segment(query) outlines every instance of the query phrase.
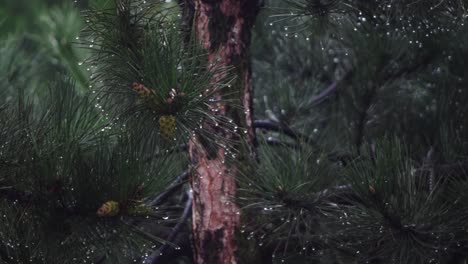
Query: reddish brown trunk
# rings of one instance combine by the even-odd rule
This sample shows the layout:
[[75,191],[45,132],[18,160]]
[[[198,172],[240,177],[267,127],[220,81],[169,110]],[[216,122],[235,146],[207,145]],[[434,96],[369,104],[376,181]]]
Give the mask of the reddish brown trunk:
[[[193,162],[196,163],[191,182],[193,190],[193,225],[195,262],[200,264],[237,263],[236,255],[237,247],[235,240],[235,234],[240,221],[238,206],[232,200],[236,192],[235,175],[237,171],[235,166],[224,162],[225,154],[223,149],[218,149],[214,156],[195,142],[190,142],[190,154]],[[238,77],[237,83],[227,92],[242,91],[240,95],[245,111],[239,111],[227,105],[217,105],[220,115],[224,115],[232,119],[238,124],[246,128],[246,137],[252,148],[251,154],[256,146],[255,134],[252,124],[252,90],[250,84],[251,73],[248,52],[251,36],[250,30],[253,24],[259,8],[257,0],[192,0],[186,6],[194,6],[194,28],[197,37],[202,45],[209,53],[210,62],[216,61],[217,67],[236,66]],[[240,135],[230,134],[223,134],[222,137],[233,138],[238,138]],[[214,78],[222,78],[225,76],[218,76]],[[217,97],[223,97],[219,93]]]

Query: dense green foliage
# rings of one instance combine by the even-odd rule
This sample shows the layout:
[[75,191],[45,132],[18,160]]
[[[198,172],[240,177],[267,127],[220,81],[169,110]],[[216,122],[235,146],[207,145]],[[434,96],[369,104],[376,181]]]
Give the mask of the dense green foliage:
[[[164,146],[158,147],[152,134],[136,137],[135,128],[109,108],[102,107],[111,101],[101,97],[101,93],[89,87],[99,87],[99,80],[93,78],[89,81],[86,72],[91,76],[98,74],[92,65],[84,65],[78,57],[93,56],[92,52],[80,48],[79,35],[84,21],[78,10],[70,5],[64,5],[38,11],[35,21],[40,28],[22,29],[2,41],[0,66],[1,71],[0,136],[0,191],[2,199],[0,225],[0,260],[7,263],[67,263],[88,262],[127,263],[138,259],[160,243],[167,243],[160,238],[175,222],[181,208],[178,204],[166,205],[160,210],[151,206],[152,198],[163,191],[187,166],[186,160],[177,153],[168,154]],[[165,58],[185,61],[199,55],[154,52],[154,60],[159,61]],[[108,202],[118,202],[120,212],[99,217],[99,209]],[[180,43],[173,31],[171,43]],[[131,96],[132,89],[130,84],[128,90]],[[153,42],[163,43],[160,38]]]
[[[257,226],[246,227],[278,262],[305,263],[408,263],[465,263],[467,242],[466,225],[467,207],[462,200],[466,191],[467,121],[466,55],[465,40],[467,36],[464,1],[328,1],[291,0],[287,1],[270,1],[255,30],[256,36],[253,47],[254,79],[256,90],[256,115],[294,130],[297,135],[308,135],[305,144],[312,146],[308,153],[295,157],[297,147],[291,147],[294,142],[278,133],[266,133],[266,142],[288,160],[269,153],[259,165],[259,177],[251,181],[257,192],[245,191],[246,209],[259,217]],[[267,173],[269,181],[263,181],[264,165],[276,169]],[[317,186],[306,192],[303,196],[302,190],[308,186]],[[285,142],[284,148],[277,147],[278,140]],[[287,166],[310,169],[298,171]]]
[[[467,49],[466,0],[413,1],[309,0],[267,0],[255,26],[252,46],[255,122],[259,139],[258,160],[228,160],[240,163],[238,201],[242,209],[242,226],[239,233],[241,263],[465,263],[468,258],[468,108]],[[229,142],[204,129],[202,124],[211,123],[222,129],[243,133],[232,120],[217,116],[215,93],[230,85],[235,69],[206,67],[206,55],[189,35],[179,30],[179,8],[172,1],[109,0],[69,1],[7,1],[0,6],[0,80],[0,263],[140,263],[150,254],[162,255],[158,263],[190,263],[190,229],[182,207],[191,200],[183,172],[191,169],[185,143],[196,133],[206,146],[222,146],[229,155]],[[237,107],[240,103],[236,96],[222,98]],[[214,84],[212,77],[221,73],[228,76]]]

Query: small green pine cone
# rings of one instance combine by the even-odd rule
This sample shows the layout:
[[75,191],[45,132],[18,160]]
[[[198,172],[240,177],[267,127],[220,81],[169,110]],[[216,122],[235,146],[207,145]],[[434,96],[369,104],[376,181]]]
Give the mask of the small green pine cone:
[[175,116],[171,115],[164,115],[159,118],[159,123],[161,134],[164,140],[171,141],[175,134],[176,122]]
[[151,207],[151,206],[144,204],[136,204],[128,207],[128,214],[134,216],[144,216],[151,215],[153,211]]
[[120,205],[118,202],[114,201],[106,201],[97,211],[97,215],[100,217],[105,217],[116,216],[120,211]]

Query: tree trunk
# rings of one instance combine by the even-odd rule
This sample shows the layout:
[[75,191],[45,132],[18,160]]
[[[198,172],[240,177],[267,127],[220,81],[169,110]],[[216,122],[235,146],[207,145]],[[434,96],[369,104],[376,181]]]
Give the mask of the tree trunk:
[[[226,93],[237,93],[242,102],[243,110],[225,104],[216,106],[219,110],[218,114],[230,118],[241,127],[246,128],[240,134],[220,132],[213,128],[207,128],[219,132],[221,137],[235,139],[245,136],[250,148],[248,155],[254,155],[257,142],[252,124],[252,89],[250,84],[251,72],[248,51],[251,39],[251,29],[259,9],[258,0],[186,0],[184,4],[185,8],[193,8],[192,12],[185,10],[183,14],[193,14],[193,29],[200,43],[209,53],[209,63],[216,62],[217,67],[236,66],[237,82],[229,88]],[[237,263],[236,251],[237,247],[235,240],[236,232],[240,221],[239,208],[232,199],[236,192],[236,185],[235,176],[237,169],[235,165],[224,161],[226,155],[224,149],[219,148],[214,153],[201,146],[199,139],[195,138],[190,143],[189,149],[192,161],[195,165],[191,177],[191,182],[193,193],[193,218],[194,258],[196,263],[216,264],[221,263]],[[222,98],[223,94],[217,94],[217,98]],[[222,78],[225,76],[216,76],[215,78]]]

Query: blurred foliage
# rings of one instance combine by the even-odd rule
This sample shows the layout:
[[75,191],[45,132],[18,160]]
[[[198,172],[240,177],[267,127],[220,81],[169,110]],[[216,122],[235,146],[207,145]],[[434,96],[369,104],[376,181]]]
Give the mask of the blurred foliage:
[[[430,15],[440,19],[432,19],[422,16],[406,14],[395,20],[393,16],[402,11],[404,3],[396,2],[391,4],[355,1],[294,1],[269,1],[263,16],[258,21],[254,36],[253,55],[254,81],[256,89],[256,115],[278,121],[314,137],[328,148],[340,148],[346,151],[359,152],[363,143],[375,140],[386,134],[397,135],[412,145],[411,149],[422,157],[431,146],[443,149],[459,149],[457,144],[447,142],[448,138],[466,138],[466,118],[461,117],[467,110],[461,102],[468,94],[464,88],[464,68],[462,64],[466,51],[460,44],[468,34],[463,18],[452,5],[462,5],[457,1],[442,1]],[[337,23],[306,25],[326,18],[332,19]],[[442,16],[435,10],[447,10]],[[315,30],[321,30],[323,34],[315,34]],[[447,21],[446,16],[451,16],[453,20]],[[387,124],[393,124],[391,131]],[[458,155],[468,154],[462,151]]]
[[[13,1],[7,0],[4,5],[0,5],[0,13],[4,13],[5,20],[0,25],[0,39],[4,39],[8,42],[15,42],[20,45],[19,52],[24,54],[25,58],[34,61],[38,61],[43,65],[40,67],[33,67],[29,70],[40,70],[42,73],[32,74],[33,78],[46,80],[50,78],[50,74],[59,71],[65,71],[71,74],[82,88],[87,86],[88,78],[84,70],[79,68],[77,63],[86,53],[82,50],[77,49],[76,42],[79,33],[82,27],[82,19],[78,12],[69,1]],[[15,65],[23,65],[19,63]]]
[[[265,157],[260,147],[260,166],[247,172],[250,184],[244,184],[244,176],[240,180],[245,214],[252,217],[244,219],[247,238],[270,258],[267,263],[461,263],[465,260],[467,206],[459,203],[466,192],[467,136],[466,79],[466,49],[462,44],[468,35],[466,23],[466,1],[415,1],[305,0],[265,1],[265,8],[256,25],[252,44],[256,118],[268,121],[289,132],[289,138],[261,126],[258,131],[267,139],[262,143],[272,148]],[[326,160],[338,168],[332,173],[338,180],[331,186],[321,186],[327,193],[322,202],[336,205],[315,226],[319,229],[311,232],[304,223],[298,225],[283,215],[304,203],[319,212],[322,204],[316,204],[317,190],[310,191],[292,204],[277,200],[270,206],[277,196],[277,173],[290,180],[297,179],[298,183],[320,182],[331,177],[319,172],[314,179],[307,180],[304,171],[296,170],[308,164],[307,160],[298,164],[294,158],[306,149],[318,160]],[[285,226],[289,233],[282,233],[284,239],[266,240],[255,234],[263,232],[261,226]],[[264,237],[281,234],[280,229],[271,228]],[[310,167],[307,171],[319,170],[323,163]],[[310,239],[295,240],[295,233]],[[267,167],[273,169],[263,177]],[[274,157],[277,150],[282,157]],[[290,169],[281,170],[278,166]]]
[[13,34],[23,32],[31,32],[40,28],[36,23],[39,16],[44,12],[45,12],[47,7],[64,1],[49,0],[47,1],[38,1],[18,0],[20,1],[12,0],[4,0],[0,6],[0,15],[2,18],[0,25],[0,36],[3,38],[7,37],[9,34]]

